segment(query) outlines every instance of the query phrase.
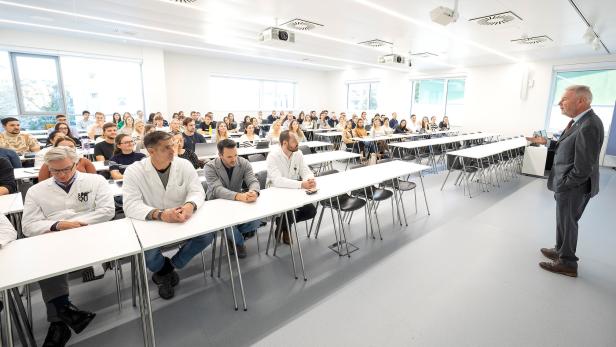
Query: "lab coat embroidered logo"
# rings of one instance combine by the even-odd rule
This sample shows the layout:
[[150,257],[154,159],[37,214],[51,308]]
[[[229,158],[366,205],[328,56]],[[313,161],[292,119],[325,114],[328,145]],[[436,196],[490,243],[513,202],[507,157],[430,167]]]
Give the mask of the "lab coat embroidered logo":
[[81,192],[83,193],[78,193],[78,195],[77,197],[79,202],[87,202],[88,200],[88,198],[89,192]]

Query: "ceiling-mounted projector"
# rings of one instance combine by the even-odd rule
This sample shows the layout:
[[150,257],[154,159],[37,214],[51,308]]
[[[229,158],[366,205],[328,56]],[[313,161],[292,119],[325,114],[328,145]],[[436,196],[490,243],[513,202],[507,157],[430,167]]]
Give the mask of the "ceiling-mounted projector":
[[396,54],[387,54],[389,55],[384,55],[379,57],[378,59],[378,63],[382,64],[403,65],[406,63],[406,58],[403,56]]
[[458,0],[455,0],[455,4],[454,9],[451,9],[446,7],[440,6],[432,10],[430,13],[431,20],[436,23],[440,24],[444,26],[448,25],[448,24],[456,22],[459,17],[458,6]]
[[279,28],[271,27],[266,29],[258,35],[258,40],[262,42],[286,42],[295,43],[295,34],[286,30]]

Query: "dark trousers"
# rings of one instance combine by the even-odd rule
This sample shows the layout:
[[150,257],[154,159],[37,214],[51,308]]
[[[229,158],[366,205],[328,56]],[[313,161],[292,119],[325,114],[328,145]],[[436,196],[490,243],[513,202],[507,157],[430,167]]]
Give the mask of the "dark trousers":
[[[316,214],[317,210],[314,204],[307,204],[295,210],[295,221],[299,223],[300,222],[308,220],[313,218]],[[293,215],[292,211],[288,211],[287,216],[289,223],[289,227],[292,227],[293,221],[294,223]],[[286,226],[286,222],[283,218],[282,223],[282,230],[285,231],[287,230]],[[278,226],[280,222],[280,218],[275,219]]]
[[556,202],[556,224],[557,228],[556,239],[556,244],[555,248],[559,255],[561,261],[570,265],[576,265],[579,258],[575,256],[578,236],[578,223],[590,198],[590,190],[588,185],[584,184],[571,190],[554,194]]

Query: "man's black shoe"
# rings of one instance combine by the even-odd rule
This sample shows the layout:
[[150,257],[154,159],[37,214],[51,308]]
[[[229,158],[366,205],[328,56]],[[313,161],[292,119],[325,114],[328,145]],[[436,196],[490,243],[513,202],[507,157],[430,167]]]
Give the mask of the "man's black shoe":
[[173,287],[179,285],[179,276],[175,270],[165,275],[160,275],[155,273],[152,277],[153,282],[158,285],[159,293],[160,297],[166,300],[173,298],[174,294],[174,289]]
[[70,330],[66,324],[62,322],[52,322],[49,327],[47,335],[42,346],[45,347],[64,347],[69,340],[72,334]]
[[96,314],[91,312],[79,310],[77,307],[70,303],[62,307],[58,307],[57,314],[61,321],[65,323],[76,333],[78,334],[84,330],[90,323],[94,318]]

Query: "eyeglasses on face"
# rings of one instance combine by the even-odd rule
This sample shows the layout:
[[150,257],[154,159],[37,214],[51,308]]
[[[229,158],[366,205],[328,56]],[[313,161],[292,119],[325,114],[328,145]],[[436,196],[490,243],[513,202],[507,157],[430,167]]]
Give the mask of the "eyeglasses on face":
[[69,167],[63,168],[64,169],[59,169],[49,168],[49,170],[52,175],[67,174],[71,172],[75,166],[75,164],[73,164]]

